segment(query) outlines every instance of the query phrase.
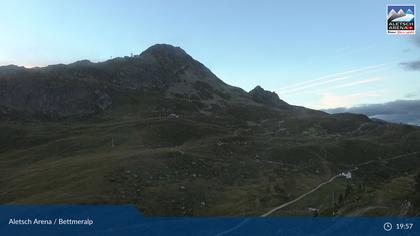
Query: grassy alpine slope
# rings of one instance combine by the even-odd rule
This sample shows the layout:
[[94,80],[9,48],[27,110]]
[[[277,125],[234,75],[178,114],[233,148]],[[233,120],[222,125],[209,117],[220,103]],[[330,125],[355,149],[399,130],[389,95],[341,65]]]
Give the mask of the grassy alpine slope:
[[[11,66],[0,68],[0,204],[55,203],[108,204],[135,204],[147,215],[260,215],[283,203],[294,199],[340,172],[363,163],[350,180],[341,177],[301,200],[272,214],[274,215],[312,215],[306,208],[320,208],[320,215],[418,215],[420,211],[418,204],[419,191],[416,187],[416,177],[420,163],[420,131],[418,127],[373,121],[363,115],[347,114],[329,115],[325,113],[287,104],[275,94],[257,87],[249,93],[226,84],[181,49],[166,45],[155,45],[138,56],[121,58],[99,63],[83,61],[68,65],[58,65],[42,68],[28,69]],[[397,159],[391,159],[402,154],[408,154]]]

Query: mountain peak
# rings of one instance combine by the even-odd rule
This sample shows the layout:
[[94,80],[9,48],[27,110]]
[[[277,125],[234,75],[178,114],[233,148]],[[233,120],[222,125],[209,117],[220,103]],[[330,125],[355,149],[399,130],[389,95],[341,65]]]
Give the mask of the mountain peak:
[[249,92],[249,93],[252,97],[252,99],[256,102],[271,106],[279,107],[282,106],[288,106],[288,104],[279,98],[279,97],[275,92],[267,91],[269,90],[264,90],[261,86],[257,85],[254,89]]
[[254,89],[250,91],[250,93],[263,92],[267,91],[265,90],[259,85],[257,85]]
[[143,55],[151,55],[155,56],[174,57],[184,57],[189,55],[181,48],[168,44],[154,44],[156,45],[151,46],[140,54]]

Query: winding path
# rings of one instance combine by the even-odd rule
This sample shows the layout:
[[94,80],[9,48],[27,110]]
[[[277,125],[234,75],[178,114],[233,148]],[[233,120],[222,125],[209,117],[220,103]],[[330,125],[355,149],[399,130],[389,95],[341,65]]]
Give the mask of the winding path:
[[[298,201],[306,196],[311,194],[323,186],[333,181],[338,177],[343,176],[340,174],[338,174],[332,177],[328,180],[320,184],[311,190],[301,195],[295,199],[291,201],[285,203],[272,209],[266,213],[261,215],[260,217],[265,217],[270,215],[276,211],[294,203]],[[347,171],[352,172],[358,170],[358,167],[356,167]]]
[[331,182],[335,179],[341,175],[339,174],[338,174],[334,176],[327,181],[324,182],[320,184],[316,187],[309,191],[301,195],[295,199],[291,201],[285,203],[272,209],[269,211],[261,215],[260,217],[265,217],[270,215],[276,211],[281,209],[298,201],[308,195],[311,194],[323,186]]
[[[295,199],[285,203],[279,206],[275,207],[269,211],[259,216],[262,217],[266,217],[279,210],[294,203],[311,194],[323,186],[335,180],[336,178],[341,176],[341,174],[337,174],[328,180],[324,182],[319,184],[319,185],[307,192],[301,195]],[[352,172],[357,171],[361,166],[365,166],[374,162],[379,161],[387,161],[399,159],[404,157],[407,156],[415,155],[420,153],[420,151],[416,152],[413,152],[399,155],[385,159],[381,160],[371,160],[357,164],[353,169],[347,171]],[[252,218],[247,218],[234,227],[222,232],[217,234],[216,236],[220,236],[225,235],[238,229],[239,228],[251,219]]]
[[[326,181],[320,184],[316,187],[309,191],[303,194],[297,198],[291,201],[285,203],[272,209],[266,213],[261,215],[260,217],[265,217],[270,215],[276,211],[294,203],[298,201],[308,195],[311,194],[323,186],[335,180],[336,178],[341,176],[342,175],[338,174]],[[359,169],[359,167],[367,165],[377,161],[387,161],[399,159],[404,157],[414,155],[420,153],[420,152],[413,152],[411,153],[410,153],[399,155],[385,159],[381,160],[371,160],[361,163],[357,164],[353,169],[347,171],[352,172],[353,172]]]

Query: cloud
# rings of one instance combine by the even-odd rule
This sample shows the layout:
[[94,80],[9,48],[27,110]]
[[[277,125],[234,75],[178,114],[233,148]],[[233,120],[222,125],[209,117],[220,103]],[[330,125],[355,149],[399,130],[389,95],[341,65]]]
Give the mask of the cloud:
[[334,93],[334,90],[350,87],[357,86],[364,84],[385,80],[383,77],[373,77],[367,79],[361,80],[357,80],[352,82],[340,84],[326,88],[321,89],[316,91],[311,90],[310,94],[311,93],[315,94],[318,96],[322,96],[320,100],[314,103],[312,102],[305,105],[315,109],[322,109],[340,107],[348,107],[361,102],[365,101],[366,98],[371,97],[378,97],[383,96],[384,91],[377,91],[379,90],[372,91],[360,92],[349,94],[338,94]]
[[339,113],[346,112],[364,114],[372,118],[377,118],[385,120],[390,122],[411,124],[420,125],[420,100],[398,100],[394,101],[381,104],[375,104],[361,105],[348,108],[343,108],[325,109],[326,112],[331,113]]
[[413,98],[418,97],[420,96],[420,89],[416,90],[418,91],[415,91],[408,93],[403,97],[411,99]]
[[327,93],[322,94],[322,97],[319,104],[317,104],[310,107],[312,107],[316,109],[328,109],[340,107],[349,107],[356,103],[357,103],[364,100],[368,97],[376,97],[381,96],[383,95],[379,92],[363,92],[344,95],[339,95],[332,93],[327,92]]
[[415,35],[413,38],[413,40],[414,44],[418,46],[419,48],[420,46],[420,35]]
[[381,64],[377,65],[374,65],[355,69],[323,76],[319,78],[304,81],[287,86],[280,88],[276,91],[280,94],[286,94],[298,92],[304,90],[315,87],[343,80],[349,79],[356,74],[379,69],[383,68],[387,65],[385,64]]
[[[400,63],[400,66],[403,66],[405,69],[414,71],[416,70],[420,70],[420,60],[418,60],[414,61],[404,62]],[[416,35],[411,38],[411,39],[414,44],[418,47],[420,47],[420,35]]]
[[404,67],[409,70],[420,70],[420,60],[417,61],[407,62],[400,63],[400,65]]
[[384,80],[384,78],[380,77],[372,77],[374,78],[369,78],[364,80],[360,80],[344,84],[339,85],[337,86],[331,87],[327,89],[326,90],[342,88],[355,86],[357,85],[369,83],[377,81]]

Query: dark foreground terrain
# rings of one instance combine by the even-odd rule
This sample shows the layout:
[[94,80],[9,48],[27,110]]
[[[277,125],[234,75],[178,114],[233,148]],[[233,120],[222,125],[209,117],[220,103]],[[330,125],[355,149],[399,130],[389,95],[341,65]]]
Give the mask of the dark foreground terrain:
[[14,66],[0,67],[0,204],[50,203],[113,204],[136,204],[147,215],[261,215],[308,192],[341,172],[351,170],[352,179],[339,176],[297,201],[273,212],[269,215],[311,215],[315,213],[307,208],[318,208],[320,215],[420,215],[420,127],[393,124],[354,114],[330,114],[287,104],[275,94],[258,87],[250,92],[225,84],[210,71],[179,48],[168,45],[154,45],[138,56],[119,58],[100,63],[81,61],[71,64],[28,69]]

